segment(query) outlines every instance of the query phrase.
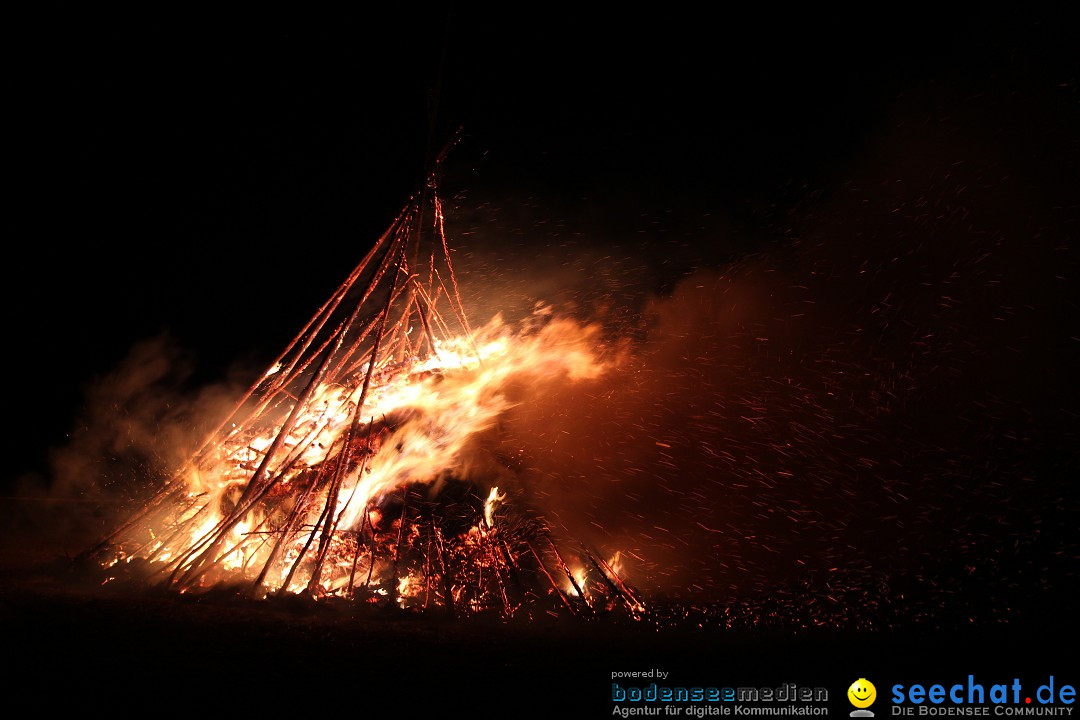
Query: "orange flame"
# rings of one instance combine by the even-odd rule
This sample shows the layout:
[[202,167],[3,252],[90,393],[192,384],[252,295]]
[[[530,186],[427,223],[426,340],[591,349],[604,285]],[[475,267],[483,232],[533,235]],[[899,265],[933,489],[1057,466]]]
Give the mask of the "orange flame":
[[[360,414],[371,431],[378,425],[381,435],[369,444],[364,462],[352,465],[336,487],[336,503],[325,503],[316,497],[261,579],[266,590],[303,591],[313,571],[304,553],[327,543],[326,562],[315,582],[323,593],[349,593],[359,582],[385,593],[386,570],[373,559],[357,568],[361,532],[388,532],[377,505],[401,487],[467,475],[467,444],[514,407],[507,388],[540,386],[596,378],[615,364],[601,357],[599,327],[555,318],[540,326],[516,331],[497,317],[470,339],[435,340],[435,351],[427,358],[383,359],[374,369],[371,385]],[[177,496],[152,538],[131,554],[173,567],[195,558],[241,498],[245,486],[283,429],[282,420],[259,427],[236,429],[201,463],[188,469],[184,477],[186,490]],[[327,383],[316,387],[266,469],[266,476],[278,476],[279,492],[295,483],[307,487],[313,473],[334,465],[349,440],[346,436],[362,392],[359,382],[348,385]],[[199,580],[205,585],[230,575],[253,580],[270,560],[275,537],[288,532],[281,505],[256,505],[225,534],[214,569]],[[493,486],[483,506],[486,528],[494,528],[495,512],[506,496]],[[398,579],[398,597],[410,597],[423,582],[409,575]],[[333,507],[338,515],[333,532],[324,538],[326,523],[318,514],[320,506]],[[282,371],[279,362],[266,373],[267,377]],[[362,377],[369,369],[364,365],[355,372]],[[321,500],[329,500],[324,486]]]
[[493,486],[485,503],[484,512],[485,523],[488,528],[494,528],[494,512],[497,505],[504,501],[506,496],[500,493],[498,486]]

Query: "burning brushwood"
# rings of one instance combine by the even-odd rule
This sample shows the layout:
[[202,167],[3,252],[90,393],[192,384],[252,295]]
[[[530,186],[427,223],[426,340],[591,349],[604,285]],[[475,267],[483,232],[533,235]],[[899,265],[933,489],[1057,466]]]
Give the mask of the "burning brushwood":
[[[130,519],[89,552],[107,566],[136,563],[152,579],[180,592],[196,592],[224,584],[242,587],[253,597],[282,593],[343,597],[408,609],[444,608],[452,613],[495,611],[507,617],[542,600],[576,614],[593,612],[598,603],[571,569],[541,518],[516,505],[513,491],[471,483],[464,456],[470,442],[493,426],[513,404],[506,393],[510,384],[595,378],[608,370],[597,328],[552,317],[524,329],[509,328],[498,319],[474,331],[462,302],[435,183],[430,180],[423,196],[410,202],[370,251],[186,464]],[[593,568],[609,594],[637,616],[644,607],[611,566],[585,550],[574,561]]]

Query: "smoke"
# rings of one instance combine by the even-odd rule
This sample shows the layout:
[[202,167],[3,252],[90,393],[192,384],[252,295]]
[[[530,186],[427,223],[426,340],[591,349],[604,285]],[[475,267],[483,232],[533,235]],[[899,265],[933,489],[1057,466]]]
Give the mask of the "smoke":
[[[1048,186],[1021,154],[1002,144],[998,127],[953,108],[918,124],[902,114],[834,188],[790,217],[789,241],[782,247],[685,275],[669,293],[646,293],[658,284],[655,268],[618,253],[596,254],[570,230],[533,256],[540,271],[513,273],[494,238],[474,238],[464,253],[500,270],[498,285],[486,276],[471,296],[542,297],[549,282],[581,291],[563,306],[597,316],[638,340],[620,370],[595,381],[548,387],[522,400],[503,423],[504,453],[519,452],[522,490],[568,538],[581,538],[608,553],[622,550],[633,580],[650,588],[733,597],[803,580],[856,572],[897,585],[918,580],[947,595],[969,582],[1004,608],[1032,576],[1048,587],[1066,587],[1074,576],[1076,502],[1072,498],[1077,430],[1071,376],[1076,356],[1076,304],[1067,287],[1076,265],[1066,233],[1076,178]],[[1045,135],[1026,150],[1051,155],[1056,137],[1045,116],[1031,115]],[[586,248],[559,266],[544,263],[570,244]]]
[[10,537],[24,544],[27,536],[44,536],[78,551],[112,526],[179,468],[210,429],[230,411],[241,389],[239,379],[245,373],[236,367],[223,382],[199,386],[194,380],[197,365],[194,354],[181,348],[169,335],[164,334],[136,343],[117,367],[87,386],[84,402],[65,444],[50,451],[48,477],[33,475],[21,478],[14,493],[20,504],[12,510]]
[[596,382],[551,389],[517,406],[504,426],[510,443],[526,448],[526,487],[567,536],[585,538],[608,553],[628,552],[637,582],[671,589],[693,578],[713,592],[764,580],[779,554],[785,561],[836,565],[831,548],[815,547],[810,538],[835,542],[842,526],[852,521],[851,495],[866,446],[880,439],[874,418],[889,411],[877,368],[867,369],[845,335],[851,324],[842,307],[777,267],[783,257],[769,256],[741,262],[723,270],[702,270],[684,279],[668,296],[652,298],[640,311],[643,338],[618,371]]
[[727,231],[730,224],[722,215],[700,209],[674,207],[654,212],[639,208],[627,213],[615,198],[569,200],[522,195],[506,189],[475,189],[455,192],[446,200],[448,229],[454,240],[452,250],[466,309],[481,322],[499,313],[511,323],[529,317],[540,304],[589,322],[601,321],[612,330],[634,332],[644,300],[656,292],[669,291],[679,278],[703,264],[717,265],[720,259],[736,256],[739,245]]

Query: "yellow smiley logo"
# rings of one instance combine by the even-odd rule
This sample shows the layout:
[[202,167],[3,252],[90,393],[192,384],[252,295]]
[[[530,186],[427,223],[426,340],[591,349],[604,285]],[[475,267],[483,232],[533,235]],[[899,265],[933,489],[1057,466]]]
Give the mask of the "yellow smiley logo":
[[876,689],[874,685],[864,678],[861,678],[852,683],[847,692],[848,698],[852,705],[857,708],[866,708],[873,704],[876,698]]

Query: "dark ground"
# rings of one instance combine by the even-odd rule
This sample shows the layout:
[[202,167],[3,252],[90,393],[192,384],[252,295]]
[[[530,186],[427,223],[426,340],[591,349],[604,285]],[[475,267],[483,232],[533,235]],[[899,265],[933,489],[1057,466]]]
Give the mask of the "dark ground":
[[487,710],[501,714],[524,714],[542,708],[584,718],[605,709],[612,670],[664,667],[681,683],[752,684],[789,682],[828,687],[835,694],[834,713],[844,707],[841,693],[850,677],[889,678],[890,682],[947,679],[972,673],[986,677],[1016,672],[1023,679],[1067,672],[1061,661],[1069,637],[1055,621],[1019,630],[1013,627],[942,631],[901,630],[881,632],[804,631],[800,633],[675,629],[661,630],[622,621],[573,621],[508,625],[492,621],[452,622],[435,618],[352,616],[348,610],[313,608],[287,609],[238,601],[189,600],[170,596],[108,593],[71,585],[56,566],[48,569],[4,568],[3,631],[13,672],[4,679],[26,697],[73,709],[90,703],[111,707],[170,707],[205,696],[215,708],[275,712],[287,707],[364,708]]
[[[286,712],[468,713],[477,715],[603,717],[611,715],[611,672],[660,668],[670,672],[671,686],[772,686],[790,682],[828,689],[830,714],[843,716],[851,709],[843,696],[850,681],[863,676],[876,682],[883,701],[891,684],[964,682],[969,673],[988,684],[1019,678],[1027,692],[1055,674],[1059,684],[1071,678],[1070,648],[1079,637],[1076,617],[1047,597],[1042,614],[1033,605],[1022,621],[995,623],[979,618],[916,622],[898,607],[903,624],[887,629],[801,629],[775,622],[771,627],[727,629],[684,623],[663,627],[616,617],[591,620],[568,618],[504,622],[494,618],[459,620],[296,601],[255,603],[226,596],[196,598],[128,588],[96,588],[93,577],[78,573],[70,560],[40,547],[6,549],[0,560],[0,631],[7,649],[6,694],[49,710],[77,712],[91,705],[113,712],[186,711],[187,707],[278,716]],[[921,600],[912,597],[912,615]]]

